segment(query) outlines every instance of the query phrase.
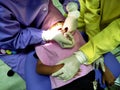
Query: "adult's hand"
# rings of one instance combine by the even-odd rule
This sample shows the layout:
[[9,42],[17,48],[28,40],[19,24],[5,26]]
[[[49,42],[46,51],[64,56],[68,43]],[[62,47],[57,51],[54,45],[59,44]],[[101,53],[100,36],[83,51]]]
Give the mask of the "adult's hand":
[[69,2],[66,7],[67,12],[68,10],[68,14],[67,18],[66,18],[62,28],[63,30],[67,30],[67,32],[74,32],[77,28],[78,21],[77,20],[80,15],[80,12],[78,11],[78,7],[77,3],[73,2]]
[[74,46],[75,42],[72,34],[68,33],[66,33],[62,30],[63,24],[64,23],[58,23],[54,25],[46,31],[43,31],[43,32],[42,36],[43,40],[47,41],[51,40],[55,40],[62,48],[70,48]]
[[70,33],[66,33],[66,35],[64,35],[61,31],[61,30],[56,31],[58,30],[46,30],[48,31],[43,31],[43,32],[42,36],[43,40],[47,41],[54,40],[63,48],[69,48],[73,47],[75,43],[74,38]]
[[85,62],[86,62],[86,58],[84,54],[80,51],[79,51],[75,53],[71,56],[61,61],[59,64],[64,64],[64,65],[61,69],[56,72],[51,75],[54,76],[66,81],[69,80],[75,76],[79,70],[81,64]]

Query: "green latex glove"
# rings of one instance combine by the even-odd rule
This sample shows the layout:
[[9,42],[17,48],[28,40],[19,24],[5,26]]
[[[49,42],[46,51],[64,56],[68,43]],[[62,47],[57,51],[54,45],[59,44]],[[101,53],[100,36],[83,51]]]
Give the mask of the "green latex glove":
[[77,3],[73,2],[71,2],[67,4],[66,9],[68,11],[68,15],[66,19],[65,20],[64,25],[63,23],[63,28],[61,29],[66,30],[66,28],[68,32],[72,32],[76,30],[77,29],[77,25],[78,21],[77,20],[80,15],[80,12],[78,11],[78,7]]
[[64,65],[61,69],[51,75],[57,77],[60,79],[64,80],[65,81],[69,80],[75,76],[75,73],[76,75],[80,67],[80,65],[86,61],[86,59],[84,55],[81,51],[79,51],[77,52],[71,56],[61,61],[59,64],[64,64]]
[[63,48],[69,48],[73,47],[75,43],[74,38],[70,33],[66,33],[66,35],[64,35],[60,30],[56,30],[55,29],[51,30],[43,31],[42,36],[43,40],[47,41],[54,40]]
[[93,64],[93,67],[94,65],[95,69],[98,69],[100,67],[101,68],[103,72],[105,72],[104,59],[105,58],[101,57],[97,59]]

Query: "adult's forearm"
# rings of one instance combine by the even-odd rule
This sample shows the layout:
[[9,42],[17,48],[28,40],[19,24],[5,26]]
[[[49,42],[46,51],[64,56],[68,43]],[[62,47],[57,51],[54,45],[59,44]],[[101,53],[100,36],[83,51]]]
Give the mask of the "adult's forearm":
[[94,37],[87,42],[89,43],[87,43],[79,49],[82,51],[83,51],[83,52],[86,56],[88,60],[89,63],[92,63],[93,62],[99,57],[103,54],[112,50],[117,47],[120,43],[120,26],[119,28],[120,24],[120,19],[118,19],[114,21],[109,25],[102,31]]

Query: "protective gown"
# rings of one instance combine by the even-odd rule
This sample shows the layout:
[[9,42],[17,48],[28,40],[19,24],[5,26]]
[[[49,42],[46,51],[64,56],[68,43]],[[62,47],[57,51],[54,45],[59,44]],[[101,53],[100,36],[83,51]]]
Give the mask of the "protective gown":
[[80,49],[86,56],[88,60],[88,63],[92,63],[93,62],[99,57],[103,54],[112,50],[117,47],[120,43],[120,4],[119,6],[120,1],[118,0],[79,0],[81,7],[80,11],[81,15],[78,21],[79,21],[78,25],[80,30],[87,30],[85,31],[88,36],[89,40],[88,43],[87,43],[82,47]]
[[[30,90],[39,90],[47,90],[51,89],[49,78],[46,76],[39,75],[35,72],[36,64],[37,61],[35,57],[34,59],[33,53],[34,55],[34,45],[39,44],[43,45],[41,44],[45,43],[41,37],[43,30],[46,30],[51,26],[57,22],[65,20],[64,19],[64,18],[60,12],[54,7],[51,1],[52,0],[0,0],[0,51],[1,49],[13,51],[17,52],[11,55],[4,54],[0,54],[0,60],[2,60],[8,65],[24,79],[27,83],[27,89]],[[47,87],[45,86],[47,83]]]

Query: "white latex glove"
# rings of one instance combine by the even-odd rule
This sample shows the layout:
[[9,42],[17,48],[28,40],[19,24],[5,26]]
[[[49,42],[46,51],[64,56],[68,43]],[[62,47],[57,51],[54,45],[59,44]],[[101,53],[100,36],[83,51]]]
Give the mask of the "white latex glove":
[[51,30],[43,31],[42,36],[43,40],[47,41],[51,40],[55,40],[62,48],[69,48],[73,47],[75,43],[74,38],[70,33],[66,33],[65,37],[62,32],[60,30],[56,30],[55,29]]
[[67,4],[66,9],[68,11],[68,15],[67,18],[66,18],[64,23],[63,26],[62,30],[67,30],[67,32],[72,32],[76,30],[77,29],[77,25],[78,21],[77,20],[80,15],[80,12],[78,11],[78,7],[77,3],[73,2],[71,2]]
[[64,80],[65,81],[69,80],[75,76],[75,73],[76,75],[79,69],[81,64],[85,62],[86,62],[86,58],[82,52],[80,51],[79,51],[75,53],[71,56],[61,61],[59,64],[64,64],[64,65],[61,69],[51,75],[57,77],[60,79]]
[[101,57],[97,59],[93,64],[93,66],[96,68],[94,69],[98,69],[100,66],[103,72],[105,72],[104,59],[105,58]]

